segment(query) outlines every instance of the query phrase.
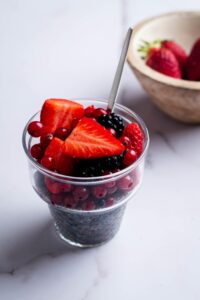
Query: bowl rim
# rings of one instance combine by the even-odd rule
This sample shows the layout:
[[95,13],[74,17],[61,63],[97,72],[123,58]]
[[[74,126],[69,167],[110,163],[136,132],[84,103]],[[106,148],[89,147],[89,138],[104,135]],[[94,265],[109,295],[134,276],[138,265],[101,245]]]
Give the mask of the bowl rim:
[[137,33],[145,26],[155,21],[163,18],[177,16],[177,15],[182,16],[189,17],[187,16],[195,17],[199,17],[200,19],[200,10],[198,11],[178,11],[170,12],[154,16],[146,19],[136,24],[136,25],[132,27],[133,29],[132,34],[129,51],[128,52],[127,60],[130,67],[135,70],[135,69],[139,72],[146,76],[151,78],[160,83],[161,83],[175,87],[184,88],[182,89],[200,90],[200,82],[180,79],[175,79],[157,72],[152,69],[144,64],[144,65],[140,64],[138,58],[140,57],[135,57],[133,49],[133,47]]

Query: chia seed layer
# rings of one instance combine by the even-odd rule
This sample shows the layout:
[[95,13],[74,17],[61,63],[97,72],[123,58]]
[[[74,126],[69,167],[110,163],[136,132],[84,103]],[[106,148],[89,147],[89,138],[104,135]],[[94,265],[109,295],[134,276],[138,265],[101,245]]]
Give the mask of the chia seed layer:
[[67,240],[73,244],[79,244],[83,246],[88,247],[98,245],[106,242],[113,238],[119,229],[126,205],[126,203],[118,207],[108,211],[91,213],[87,212],[82,213],[80,212],[66,212],[53,205],[49,205],[50,210],[55,222],[55,225],[58,231],[62,238]]

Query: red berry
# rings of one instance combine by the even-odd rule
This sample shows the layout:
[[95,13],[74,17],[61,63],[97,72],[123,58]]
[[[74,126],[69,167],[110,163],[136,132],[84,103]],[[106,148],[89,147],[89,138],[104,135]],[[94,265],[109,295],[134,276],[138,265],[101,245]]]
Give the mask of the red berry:
[[45,177],[45,184],[49,192],[53,194],[58,194],[62,192],[62,184],[48,177]]
[[87,199],[89,195],[88,189],[82,186],[77,186],[73,191],[73,195],[75,200],[78,201],[83,201]]
[[138,156],[140,156],[143,150],[143,134],[141,129],[139,125],[135,122],[127,125],[123,132],[123,136],[127,136],[130,140],[132,145]]
[[65,140],[67,138],[71,131],[72,130],[68,130],[70,129],[59,127],[61,128],[56,129],[55,133],[55,137],[60,138],[58,139]]
[[43,155],[43,150],[40,144],[36,144],[32,146],[30,152],[33,158],[37,159],[41,159]]
[[133,179],[128,175],[122,178],[117,182],[117,186],[123,191],[129,191],[133,189],[134,185]]
[[49,133],[45,134],[40,137],[40,143],[43,148],[46,148],[52,140],[53,138],[53,134]]
[[125,153],[123,160],[123,164],[126,166],[129,166],[137,160],[137,156],[136,152],[132,149],[128,149]]
[[41,165],[42,165],[46,168],[53,171],[55,170],[55,165],[54,160],[53,158],[48,156],[44,156],[41,161]]
[[115,200],[114,197],[110,197],[106,199],[106,207],[112,206],[113,205]]
[[62,191],[65,192],[71,192],[73,190],[73,186],[71,184],[65,183],[63,184],[62,185]]
[[112,194],[114,194],[117,190],[117,186],[116,185],[107,189],[107,193],[111,195]]
[[100,199],[105,197],[107,193],[107,189],[103,186],[97,186],[92,188],[92,193],[96,198]]
[[67,195],[66,197],[65,195],[64,201],[63,201],[65,206],[69,208],[75,208],[76,206],[76,202],[73,196],[71,195]]
[[85,112],[84,115],[87,117],[93,117],[93,112],[94,114],[95,109],[94,105],[90,105],[92,106],[87,106],[89,107],[85,108]]
[[32,121],[34,122],[31,122],[28,126],[27,130],[30,135],[34,137],[40,137],[42,135],[43,131],[43,124],[41,122],[37,121]]
[[119,139],[121,143],[126,147],[124,148],[129,148],[131,146],[131,142],[130,138],[126,136],[121,136],[123,137],[119,137],[121,138]]
[[96,119],[100,117],[102,115],[107,115],[107,111],[102,108],[97,108],[96,110],[95,108],[93,115],[95,119],[96,117]]
[[116,132],[113,128],[108,128],[107,130],[114,136],[116,137],[117,133]]
[[52,194],[51,197],[51,203],[54,205],[63,205],[63,200],[64,196],[61,194]]
[[86,202],[83,202],[82,209],[83,209],[88,211],[93,210],[95,209],[95,205],[93,201],[88,199]]

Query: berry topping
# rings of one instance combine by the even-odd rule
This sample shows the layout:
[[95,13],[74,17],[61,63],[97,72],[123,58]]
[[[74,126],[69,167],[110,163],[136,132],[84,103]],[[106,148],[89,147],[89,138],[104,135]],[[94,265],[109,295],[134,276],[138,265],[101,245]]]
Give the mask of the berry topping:
[[124,146],[113,136],[103,127],[99,124],[93,119],[83,117],[79,122],[70,135],[64,142],[64,153],[69,156],[76,158],[83,159],[96,158],[121,154],[124,150]]
[[64,205],[69,208],[75,208],[76,206],[76,202],[73,196],[74,195],[66,195],[63,202],[64,202]]
[[55,163],[53,157],[46,156],[42,158],[41,161],[41,165],[48,169],[52,171],[55,171]]
[[85,114],[84,112],[85,117],[90,117],[88,118],[92,117],[93,117],[93,116],[95,109],[94,105],[90,105],[92,106],[87,106],[89,107],[85,108]]
[[37,159],[41,159],[43,155],[43,150],[40,144],[36,144],[32,146],[30,151],[33,158]]
[[123,191],[129,191],[133,189],[134,185],[133,179],[128,175],[122,178],[117,182],[117,186]]
[[98,119],[100,116],[107,115],[107,111],[102,108],[98,108],[94,110],[93,115],[94,118]]
[[73,119],[80,119],[84,114],[84,109],[82,105],[78,103],[69,100],[59,99],[49,99],[44,102],[41,112],[41,122],[44,126],[45,132],[49,133],[53,133],[55,132],[57,128],[66,128],[70,130],[72,125]]
[[110,197],[106,199],[106,205],[105,203],[106,207],[112,206],[113,205],[115,200],[114,197]]
[[95,203],[91,200],[89,199],[85,202],[83,202],[82,207],[83,210],[87,210],[88,211],[96,209],[95,208]]
[[118,167],[122,167],[123,158],[123,154],[120,155],[96,159],[80,160],[76,168],[76,176],[83,177],[90,177],[106,175],[107,175],[113,172],[109,171],[108,172],[108,168],[110,170],[116,169]]
[[129,166],[137,160],[137,156],[136,151],[135,151],[132,149],[128,149],[125,153],[123,161],[123,163],[125,166]]
[[43,124],[41,122],[37,121],[32,121],[34,122],[31,122],[28,126],[27,130],[29,134],[33,137],[40,137],[42,135],[43,131]]
[[131,142],[130,138],[126,136],[121,136],[123,137],[119,137],[121,138],[119,139],[121,143],[126,147],[124,148],[129,148],[131,146]]
[[108,188],[107,191],[108,194],[113,194],[117,191],[117,187],[115,184],[115,186]]
[[46,148],[52,140],[53,138],[53,134],[49,133],[45,133],[47,134],[43,134],[40,138],[40,145],[43,147],[41,148]]
[[118,137],[121,136],[122,132],[124,128],[124,123],[122,118],[116,114],[114,113],[112,113],[108,115],[102,115],[98,118],[98,122],[103,126],[106,128],[113,128],[115,130]]
[[55,135],[54,136],[62,140],[65,140],[68,136],[70,134],[71,130],[68,130],[70,129],[59,127],[61,128],[57,128],[55,132]]
[[83,201],[87,199],[89,195],[89,193],[88,189],[83,186],[77,186],[73,191],[73,195],[75,200],[78,201]]
[[51,203],[54,205],[63,205],[63,195],[61,194],[52,194],[51,197]]
[[117,133],[116,132],[113,128],[108,128],[107,130],[114,136],[116,137]]
[[64,142],[61,140],[57,138],[53,138],[49,145],[46,149],[42,162],[45,157],[52,157],[54,161],[54,167],[56,171],[62,174],[66,175],[70,175],[73,173],[74,165],[75,162],[74,162],[73,158],[70,157],[65,154],[64,155],[63,149],[64,151]]
[[123,136],[125,136],[129,138],[133,147],[136,152],[138,156],[140,156],[143,150],[143,135],[142,131],[140,127],[137,123],[134,122],[127,125],[123,132]]
[[104,198],[105,197],[107,193],[107,189],[103,186],[95,186],[97,187],[93,187],[92,190],[92,194],[98,199]]
[[62,189],[62,184],[58,182],[57,182],[52,179],[48,177],[45,177],[45,184],[49,192],[51,192],[53,194],[58,194],[62,192],[63,188]]

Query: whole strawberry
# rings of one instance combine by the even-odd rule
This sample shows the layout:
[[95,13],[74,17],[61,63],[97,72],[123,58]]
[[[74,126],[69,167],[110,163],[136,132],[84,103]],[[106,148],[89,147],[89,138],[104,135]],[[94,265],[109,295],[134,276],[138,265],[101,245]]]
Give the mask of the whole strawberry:
[[146,64],[150,67],[156,71],[168,76],[179,79],[183,78],[182,77],[182,73],[178,62],[175,56],[170,50],[163,48],[152,48],[154,49],[150,50],[146,61]]
[[197,81],[200,80],[200,37],[195,43],[192,48],[191,52],[188,58],[186,66],[186,78],[189,80]]
[[184,72],[187,59],[187,55],[185,51],[177,42],[170,40],[165,40],[160,42],[162,47],[170,50],[175,56],[179,63],[180,67],[182,71],[183,72]]

